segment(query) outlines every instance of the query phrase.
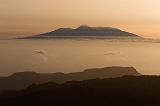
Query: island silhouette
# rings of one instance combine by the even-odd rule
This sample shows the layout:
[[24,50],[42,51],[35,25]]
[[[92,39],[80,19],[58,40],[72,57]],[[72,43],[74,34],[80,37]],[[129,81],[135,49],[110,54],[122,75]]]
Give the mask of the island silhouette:
[[60,28],[56,30],[49,32],[41,34],[30,36],[24,37],[20,39],[35,39],[50,38],[54,37],[55,38],[63,38],[61,39],[65,38],[82,37],[90,37],[94,36],[92,37],[98,36],[109,37],[113,38],[111,37],[118,38],[125,37],[129,37],[134,38],[132,37],[139,38],[141,37],[137,35],[129,32],[123,31],[119,29],[110,27],[91,27],[86,25],[83,25],[79,26],[79,27],[75,29],[71,28]]

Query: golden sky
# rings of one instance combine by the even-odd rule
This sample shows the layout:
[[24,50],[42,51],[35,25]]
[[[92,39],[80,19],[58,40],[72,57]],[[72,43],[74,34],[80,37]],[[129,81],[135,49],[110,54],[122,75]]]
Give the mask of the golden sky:
[[127,31],[137,34],[144,37],[160,37],[160,14],[159,9],[160,11],[160,0],[0,0],[0,38],[11,38],[13,37],[26,36],[46,32],[54,30],[60,27],[70,27],[75,28],[83,24],[86,24],[90,26],[98,26],[115,27]]

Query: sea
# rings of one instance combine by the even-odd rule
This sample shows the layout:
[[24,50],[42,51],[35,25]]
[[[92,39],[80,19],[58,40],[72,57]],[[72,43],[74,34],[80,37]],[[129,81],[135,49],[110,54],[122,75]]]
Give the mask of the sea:
[[160,39],[119,39],[97,38],[87,38],[59,39],[14,39],[0,40],[0,76],[9,76],[14,73],[17,72],[31,71],[39,73],[47,73],[64,72],[62,73],[79,72],[86,70],[84,69],[96,68],[100,68],[114,66],[130,67],[134,67],[138,72],[144,75],[160,75]]

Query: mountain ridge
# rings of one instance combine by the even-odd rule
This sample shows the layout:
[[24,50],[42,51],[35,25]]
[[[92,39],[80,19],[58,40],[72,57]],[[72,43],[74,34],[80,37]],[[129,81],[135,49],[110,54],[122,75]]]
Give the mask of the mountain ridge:
[[26,37],[23,38],[28,39],[41,38],[56,37],[61,37],[65,36],[63,37],[75,36],[79,37],[90,36],[99,36],[114,37],[118,38],[119,37],[136,37],[141,38],[141,37],[135,34],[125,31],[115,28],[109,27],[91,27],[86,25],[83,25],[79,26],[80,27],[73,29],[75,28],[60,28],[53,31],[40,34]]
[[80,81],[90,79],[103,78],[120,77],[126,75],[133,75],[138,76],[142,75],[138,72],[137,72],[135,68],[131,67],[104,67],[106,68],[102,68],[88,69],[82,72],[74,72],[66,74],[64,73],[59,72],[55,73],[41,73],[43,74],[32,72],[19,72],[15,73],[8,77],[6,77],[0,78],[0,91],[7,90],[18,90],[23,89],[27,87],[32,84],[38,84],[47,82],[51,82],[52,81],[58,83],[63,83],[67,81],[73,81],[71,80]]

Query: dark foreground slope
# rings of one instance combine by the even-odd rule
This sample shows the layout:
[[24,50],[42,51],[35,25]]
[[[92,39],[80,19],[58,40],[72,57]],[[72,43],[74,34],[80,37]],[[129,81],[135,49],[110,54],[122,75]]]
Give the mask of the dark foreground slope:
[[30,85],[35,83],[36,84],[44,83],[52,81],[58,83],[63,83],[67,81],[71,81],[73,80],[80,81],[89,79],[102,78],[119,77],[126,75],[132,75],[137,76],[142,75],[136,71],[137,70],[132,67],[108,67],[99,69],[98,68],[94,69],[87,69],[82,72],[77,72],[65,74],[63,73],[43,74],[39,74],[34,72],[21,72],[15,73],[12,75],[8,77],[4,77],[0,78],[0,91],[11,90],[21,90],[29,86]]
[[160,106],[160,77],[158,76],[126,76],[119,78],[97,79],[82,81],[74,81],[68,82],[61,84],[51,83],[53,82],[37,85],[33,85],[26,89],[22,91],[6,94],[8,95],[1,95],[0,98],[0,104],[3,106]]
[[61,39],[65,38],[70,37],[68,38],[82,37],[91,36],[89,37],[94,36],[100,36],[115,37],[117,38],[122,37],[136,37],[140,38],[141,37],[135,34],[120,30],[120,29],[108,27],[90,27],[86,25],[83,25],[75,29],[69,28],[60,28],[56,30],[49,32],[37,35],[31,36],[29,36],[22,39],[43,39],[48,38],[46,39],[54,37],[55,38],[63,38]]

